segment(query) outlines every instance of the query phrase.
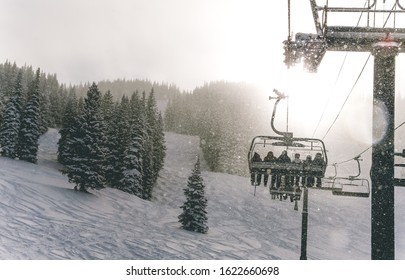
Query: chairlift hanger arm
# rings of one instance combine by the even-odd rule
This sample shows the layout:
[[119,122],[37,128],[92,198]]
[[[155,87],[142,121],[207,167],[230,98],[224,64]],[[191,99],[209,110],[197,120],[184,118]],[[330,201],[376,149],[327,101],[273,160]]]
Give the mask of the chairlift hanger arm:
[[337,174],[337,170],[336,166],[339,164],[345,163],[351,161],[351,160],[355,160],[357,163],[358,171],[356,175],[349,176],[349,179],[353,179],[357,178],[361,175],[360,156],[360,155],[357,156],[352,159],[348,160],[338,163],[334,163],[333,165],[335,168],[335,178]]
[[276,129],[274,125],[274,123],[277,107],[278,103],[283,99],[287,98],[287,96],[283,93],[275,89],[274,88],[273,92],[276,93],[277,97],[271,97],[268,99],[276,99],[273,110],[271,120],[271,127],[274,132],[279,135],[281,135],[288,140],[289,138],[290,140],[293,136],[293,134],[289,132],[282,132]]
[[337,177],[337,165],[335,162],[332,166],[334,167],[334,176],[333,176],[329,178],[333,179]]
[[353,176],[350,176],[351,180],[352,179],[359,177],[361,173],[360,158],[360,156],[355,157],[354,159],[357,163],[358,168],[358,172],[357,175]]

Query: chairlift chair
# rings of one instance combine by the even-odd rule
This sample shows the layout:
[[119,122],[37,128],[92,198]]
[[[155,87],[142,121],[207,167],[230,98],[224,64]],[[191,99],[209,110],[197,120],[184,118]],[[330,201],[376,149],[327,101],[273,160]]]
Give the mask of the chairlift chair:
[[370,193],[370,187],[369,182],[367,179],[359,178],[347,177],[349,178],[335,178],[334,187],[333,185],[332,194],[335,195],[342,196],[361,197],[365,197],[365,198],[369,197]]
[[[291,138],[287,142],[285,138],[277,136],[257,136],[253,138],[248,155],[249,170],[251,174],[254,174],[254,178],[266,175],[270,175],[298,177],[302,178],[309,177],[324,177],[327,163],[327,158],[324,143],[318,139],[306,138]],[[273,152],[274,156],[277,158],[285,150],[290,159],[293,159],[295,154],[300,154],[303,163],[283,162],[275,161],[271,162],[261,161],[253,161],[253,154],[258,153],[263,160],[269,151]],[[272,196],[277,195],[289,195],[299,198],[301,191],[291,184],[287,185],[286,182],[282,182],[281,186],[277,186],[277,189],[271,188],[271,183],[269,183],[270,192]],[[325,164],[321,166],[313,165],[306,165],[304,160],[309,154],[313,159],[317,153],[321,154],[325,162]]]
[[[257,136],[253,138],[249,151],[248,160],[250,173],[265,174],[271,174],[275,172],[280,175],[303,176],[324,177],[327,163],[327,158],[324,144],[320,139],[306,138],[291,138],[291,140],[287,141],[282,137],[276,136]],[[263,161],[269,151],[272,151],[275,157],[278,157],[284,151],[286,151],[288,156],[293,159],[295,154],[300,154],[300,158],[303,162],[302,163],[270,162],[260,161],[258,162],[253,160],[254,153],[258,153]],[[310,155],[313,159],[317,153],[321,154],[325,162],[325,164],[321,166],[313,165],[306,165],[304,162],[306,156]]]
[[[326,148],[322,140],[311,138],[295,138],[291,132],[279,132],[274,126],[274,122],[277,105],[280,100],[286,97],[275,89],[274,91],[278,96],[274,106],[271,122],[271,126],[274,132],[281,136],[255,136],[252,140],[248,154],[248,164],[250,173],[254,179],[253,185],[258,186],[257,178],[263,175],[293,176],[306,177],[324,177],[327,164]],[[269,187],[271,195],[292,195],[295,199],[299,199],[301,192],[297,187],[284,183],[276,189],[271,188],[271,182]],[[285,150],[290,159],[294,159],[295,154],[300,154],[301,163],[285,162],[275,161],[269,162],[263,160],[270,150],[277,159]],[[306,157],[310,155],[314,159],[317,153],[321,154],[324,161],[323,165],[306,164],[304,161]],[[256,153],[260,155],[262,161],[255,161],[254,156]]]
[[343,196],[358,197],[362,197],[366,198],[370,196],[370,184],[368,180],[363,178],[358,178],[361,173],[360,161],[359,156],[353,159],[356,160],[358,167],[358,174],[354,176],[344,177],[336,177],[333,182],[332,193],[334,195]]

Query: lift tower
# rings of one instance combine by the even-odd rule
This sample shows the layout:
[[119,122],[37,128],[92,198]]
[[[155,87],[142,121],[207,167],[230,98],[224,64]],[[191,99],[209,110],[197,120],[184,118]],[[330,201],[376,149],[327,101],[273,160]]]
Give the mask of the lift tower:
[[[389,17],[394,23],[399,22],[399,15],[405,16],[405,8],[401,5],[399,0],[367,0],[364,7],[330,7],[327,0],[325,6],[318,5],[316,0],[309,0],[316,29],[316,33],[312,34],[304,33],[297,33],[293,42],[289,32],[288,40],[284,41],[285,57],[285,63],[289,67],[302,60],[306,69],[311,72],[316,72],[326,51],[363,52],[370,52],[374,58],[373,120],[373,138],[371,176],[372,187],[371,210],[371,258],[382,260],[395,259],[394,212],[394,186],[405,185],[403,179],[394,179],[394,154],[395,76],[395,56],[405,51],[401,46],[405,41],[405,28],[386,27]],[[347,14],[367,15],[365,26],[329,26],[327,22],[331,16],[336,14],[343,15]],[[382,26],[376,28],[375,21],[385,21]],[[288,2],[290,19],[290,0]],[[386,9],[386,5],[390,5],[390,9]],[[405,20],[404,16],[401,20]]]

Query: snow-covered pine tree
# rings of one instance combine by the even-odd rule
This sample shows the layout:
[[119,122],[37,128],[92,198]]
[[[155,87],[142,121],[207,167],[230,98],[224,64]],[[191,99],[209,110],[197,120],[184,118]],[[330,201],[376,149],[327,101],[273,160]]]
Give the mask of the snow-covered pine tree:
[[117,179],[117,165],[119,160],[118,153],[116,149],[118,145],[117,125],[118,121],[119,109],[120,104],[113,101],[113,97],[110,91],[107,91],[102,98],[101,104],[104,120],[106,127],[105,136],[106,134],[105,159],[105,177],[107,185],[111,187],[116,187]]
[[[85,178],[82,178],[81,165],[85,160],[82,155],[83,155],[83,136],[86,134],[81,123],[81,114],[83,114],[84,108],[84,102],[78,102],[77,111],[76,115],[72,114],[68,124],[69,128],[67,131],[63,132],[64,136],[61,136],[59,143],[58,152],[59,152],[58,156],[61,156],[60,161],[66,167],[60,171],[69,177],[69,182],[76,183],[75,190],[77,190],[77,186],[81,186],[80,185],[81,180],[85,180]],[[82,189],[83,192],[87,189]]]
[[142,182],[143,184],[142,175],[142,158],[143,144],[142,133],[138,133],[141,131],[141,125],[138,123],[133,123],[130,129],[130,138],[123,155],[122,164],[122,169],[121,178],[119,182],[119,189],[129,193],[135,194],[137,196],[142,198]]
[[[0,63],[0,124],[4,117],[5,111],[8,101],[12,96],[14,92],[15,84],[19,70],[15,62],[13,63],[7,60],[5,63]],[[22,91],[27,91],[23,86],[24,90]],[[24,85],[24,81],[22,84]]]
[[38,141],[39,137],[41,133],[40,130],[40,92],[39,87],[40,69],[37,69],[35,79],[31,83],[28,90],[28,95],[27,102],[23,110],[22,115],[20,129],[19,134],[18,149],[18,153],[19,159],[33,163],[37,163]]
[[0,139],[1,155],[6,157],[13,158],[13,159],[17,157],[18,142],[18,138],[20,127],[20,122],[22,110],[23,103],[22,98],[23,100],[22,70],[20,70],[17,76],[13,93],[11,95],[7,103],[3,119],[0,126]]
[[142,160],[144,145],[144,137],[145,133],[144,129],[145,123],[145,117],[141,106],[141,101],[137,92],[136,92],[131,96],[130,107],[130,138],[124,154],[122,169],[122,177],[120,181],[120,188],[125,191],[132,193],[141,198],[143,198],[143,165]]
[[165,142],[163,131],[163,121],[159,112],[153,87],[150,93],[149,92],[148,100],[146,104],[146,116],[148,124],[148,134],[152,144],[151,149],[152,147],[152,179],[155,183],[159,174],[160,169],[163,167],[163,163],[166,151]]
[[[49,121],[48,124],[49,127],[60,127],[63,117],[63,109],[62,104],[64,97],[63,90],[64,90],[62,86],[59,86],[55,75],[55,79],[51,81],[56,83],[53,85],[54,89],[49,91],[49,98],[48,96],[49,104],[49,111],[47,112]],[[49,75],[48,78],[50,77]]]
[[184,189],[184,193],[186,197],[185,203],[180,207],[184,210],[178,217],[183,229],[196,232],[205,233],[208,231],[207,219],[207,214],[206,210],[207,204],[207,200],[205,196],[205,186],[201,175],[200,166],[200,161],[197,156],[197,161],[195,165],[191,175],[188,179],[188,183],[187,188]]
[[111,93],[109,89],[105,94],[102,95],[101,105],[104,121],[106,126],[108,127],[112,126],[112,122],[114,118],[115,106],[113,99],[113,95]]
[[150,200],[152,197],[153,186],[155,182],[154,179],[155,178],[153,166],[153,144],[152,131],[147,115],[147,109],[146,92],[142,92],[142,97],[139,108],[140,114],[145,117],[145,121],[143,129],[143,139],[144,139],[142,155],[142,172],[143,170],[142,177],[143,184],[142,197],[143,199]]
[[89,188],[94,189],[100,189],[104,188],[104,170],[103,166],[104,162],[103,146],[105,142],[103,120],[101,110],[101,94],[94,82],[88,90],[84,103],[83,111],[80,117],[74,134],[71,140],[71,144],[74,148],[74,153],[72,158],[70,159],[71,163],[66,165],[66,169],[62,172],[68,175],[69,181],[76,184],[75,188],[86,193]]
[[106,139],[107,137],[105,160],[104,162],[105,166],[105,177],[107,185],[113,188],[117,188],[117,184],[119,177],[120,168],[118,167],[119,163],[119,153],[117,148],[119,139],[117,133],[118,129],[116,125],[118,121],[117,117],[119,113],[118,107],[114,113],[114,117],[107,128],[106,133]]
[[164,133],[164,123],[163,118],[161,113],[159,112],[157,116],[157,120],[155,129],[154,142],[154,146],[155,160],[154,165],[156,177],[155,179],[157,180],[157,176],[159,172],[163,167],[164,165],[164,161],[166,154],[165,136]]
[[[40,108],[39,127],[40,135],[45,133],[48,129],[48,127],[53,127],[53,124],[51,120],[50,113],[50,108],[49,93],[54,90],[50,90],[48,83],[47,78],[45,73],[40,73],[39,82],[39,100]],[[57,91],[59,87],[56,87],[55,91]]]
[[113,119],[111,123],[111,127],[107,128],[108,134],[106,164],[106,180],[110,186],[116,188],[121,189],[120,185],[120,181],[122,177],[123,165],[123,159],[125,156],[125,152],[130,140],[130,109],[128,97],[124,96],[121,99],[121,103],[117,106],[115,110]]
[[3,112],[5,111],[4,107],[5,109],[4,100],[3,102],[3,97],[4,97],[2,93],[0,91],[0,123],[2,123],[3,117]]
[[68,99],[65,109],[64,115],[62,121],[62,127],[59,132],[61,136],[58,142],[58,161],[63,164],[69,164],[70,160],[73,156],[73,146],[69,145],[74,135],[78,125],[78,104],[77,99],[75,94],[72,94]]

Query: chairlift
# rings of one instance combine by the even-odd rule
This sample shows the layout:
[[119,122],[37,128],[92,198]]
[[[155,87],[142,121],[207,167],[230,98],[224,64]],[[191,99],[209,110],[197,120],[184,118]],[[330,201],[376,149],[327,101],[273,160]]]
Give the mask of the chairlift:
[[[305,138],[293,137],[292,132],[280,132],[274,126],[275,115],[278,102],[286,96],[275,90],[274,91],[278,96],[274,106],[271,122],[272,130],[280,136],[267,136],[263,135],[254,137],[251,143],[248,155],[248,165],[252,180],[252,185],[256,186],[260,184],[260,179],[265,176],[278,176],[278,185],[275,186],[270,180],[269,186],[270,192],[273,198],[276,196],[284,197],[288,196],[299,200],[301,192],[300,187],[303,183],[292,184],[288,178],[300,178],[303,182],[302,178],[313,177],[324,178],[327,164],[326,148],[322,140],[311,138]],[[319,157],[323,160],[323,164],[317,165],[304,160],[310,156],[312,160]],[[296,154],[300,154],[301,163],[292,162]],[[281,161],[280,156],[283,152],[291,161]],[[272,161],[264,160],[270,151],[274,157]],[[259,155],[260,159],[255,158]]]
[[[251,173],[266,174],[271,174],[275,172],[281,175],[324,177],[327,163],[327,156],[326,156],[324,143],[320,139],[306,138],[292,138],[290,142],[282,142],[284,137],[276,136],[256,136],[252,140],[248,155],[249,169]],[[270,150],[277,159],[285,151],[289,159],[293,160],[296,154],[300,154],[301,163],[274,161],[263,161]],[[305,160],[309,155],[313,160],[319,153],[326,163],[322,165],[306,164]],[[254,155],[259,154],[262,161],[254,161]]]
[[358,167],[358,174],[354,176],[344,177],[336,177],[334,180],[332,190],[333,195],[343,196],[356,197],[362,197],[366,198],[370,196],[370,184],[368,180],[363,178],[357,178],[361,175],[360,158],[359,156],[353,159],[356,160]]

